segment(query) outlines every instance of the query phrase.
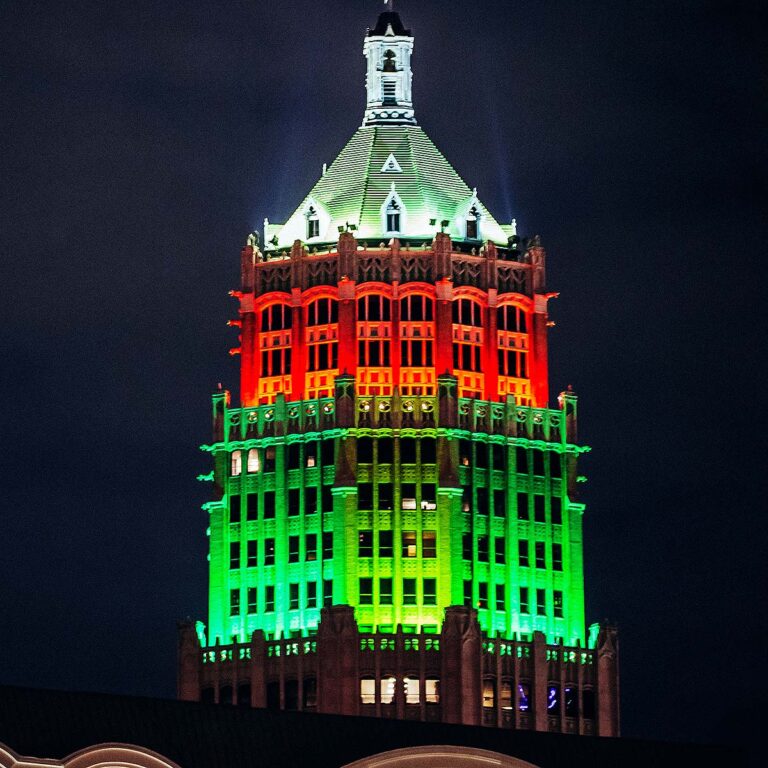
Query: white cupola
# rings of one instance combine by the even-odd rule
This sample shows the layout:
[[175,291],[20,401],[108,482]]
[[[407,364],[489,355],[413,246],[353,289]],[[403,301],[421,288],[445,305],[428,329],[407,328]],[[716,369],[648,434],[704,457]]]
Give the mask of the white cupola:
[[392,10],[392,5],[389,1],[387,11],[381,13],[374,29],[369,29],[364,44],[364,53],[367,59],[367,74],[366,78],[367,96],[366,110],[363,125],[416,125],[412,101],[412,86],[411,55],[413,48],[413,38],[409,29],[405,29],[398,14]]

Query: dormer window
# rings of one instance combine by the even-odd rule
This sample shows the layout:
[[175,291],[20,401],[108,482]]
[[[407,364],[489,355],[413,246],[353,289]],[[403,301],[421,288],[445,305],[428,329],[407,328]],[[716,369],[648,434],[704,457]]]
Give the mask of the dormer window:
[[394,233],[400,231],[400,206],[396,200],[391,200],[386,210],[386,228],[387,232]]
[[466,219],[466,234],[465,232],[466,239],[473,240],[479,239],[479,233],[480,213],[475,205],[471,207]]
[[314,207],[310,207],[307,212],[307,240],[314,238],[319,237],[320,233],[320,224],[316,209]]

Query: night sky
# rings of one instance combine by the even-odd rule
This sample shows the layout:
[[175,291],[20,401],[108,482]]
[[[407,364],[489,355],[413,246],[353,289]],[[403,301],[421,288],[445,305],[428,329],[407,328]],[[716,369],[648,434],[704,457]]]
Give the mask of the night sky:
[[[384,6],[372,0],[45,2],[0,5],[0,250],[1,472],[0,683],[170,697],[175,694],[175,620],[206,613],[206,485],[194,480],[210,466],[198,447],[210,437],[210,394],[219,382],[236,389],[235,331],[225,326],[237,306],[226,294],[239,280],[239,249],[264,217],[283,222],[361,122],[364,104],[363,34]],[[583,463],[587,612],[590,621],[609,617],[620,625],[624,735],[683,740],[747,741],[765,710],[766,604],[765,331],[761,269],[768,253],[766,18],[758,0],[519,2],[402,1],[395,5],[415,34],[414,103],[421,126],[501,222],[516,216],[522,235],[540,234],[548,253],[549,287],[562,293],[552,304],[551,385],[553,395],[570,383],[580,395],[580,437],[594,449]]]

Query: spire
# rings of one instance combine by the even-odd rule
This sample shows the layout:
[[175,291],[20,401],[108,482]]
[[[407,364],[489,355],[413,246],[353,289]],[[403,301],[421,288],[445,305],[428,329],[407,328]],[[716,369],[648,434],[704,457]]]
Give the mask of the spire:
[[374,28],[368,30],[364,44],[364,53],[367,59],[367,74],[366,78],[367,98],[366,110],[363,125],[391,125],[416,124],[413,107],[411,86],[412,76],[410,60],[413,47],[413,37],[410,30],[405,28],[398,14],[393,9],[393,0],[386,0],[387,10],[381,13]]

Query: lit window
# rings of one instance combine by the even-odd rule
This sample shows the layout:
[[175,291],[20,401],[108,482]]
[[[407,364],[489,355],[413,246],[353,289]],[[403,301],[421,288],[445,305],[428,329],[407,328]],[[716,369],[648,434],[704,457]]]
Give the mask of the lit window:
[[496,686],[494,680],[486,678],[483,682],[483,695],[482,706],[485,708],[494,708],[496,704]]
[[502,680],[499,693],[500,704],[501,710],[513,710],[512,695],[512,683],[508,680]]
[[375,688],[376,682],[374,678],[362,678],[360,682],[360,696],[362,704],[375,704]]
[[247,459],[247,473],[255,473],[259,472],[260,468],[260,464],[258,451],[255,447],[248,450]]
[[547,703],[547,709],[550,714],[557,714],[560,710],[560,689],[558,685],[551,684],[548,686]]
[[416,588],[416,578],[403,578],[403,605],[416,605],[417,601]]
[[522,683],[518,685],[518,708],[520,712],[525,712],[529,711],[530,687],[528,683]]
[[433,558],[437,557],[436,535],[436,531],[428,530],[424,530],[422,533],[422,557],[427,558]]
[[230,474],[232,476],[239,476],[242,472],[242,450],[236,450],[231,453]]
[[440,681],[437,679],[428,679],[425,680],[425,699],[427,704],[437,704],[440,700]]
[[405,694],[405,704],[420,704],[420,682],[419,678],[406,677],[404,680]]
[[423,581],[423,605],[437,605],[436,582],[436,578],[425,578]]
[[402,531],[402,558],[413,558],[417,556],[417,546],[416,531]]
[[394,700],[396,681],[394,677],[381,678],[380,685],[380,699],[382,704],[392,704]]

